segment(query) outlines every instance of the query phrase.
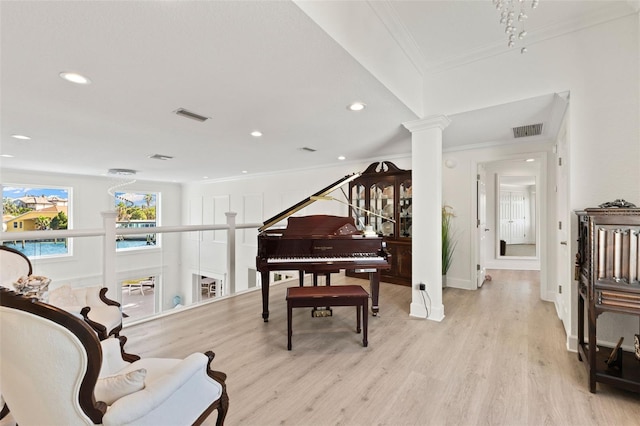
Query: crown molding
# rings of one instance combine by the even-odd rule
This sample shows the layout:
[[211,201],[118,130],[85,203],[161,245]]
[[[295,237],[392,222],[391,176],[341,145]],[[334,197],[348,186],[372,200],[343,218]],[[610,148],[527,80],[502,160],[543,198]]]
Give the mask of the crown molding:
[[401,19],[391,1],[387,0],[380,1],[378,0],[375,1],[367,0],[367,3],[390,33],[391,37],[395,40],[407,57],[422,76],[428,67],[428,63],[423,53],[414,38]]
[[[613,5],[606,1],[602,8],[595,10],[588,14],[566,21],[556,21],[530,30],[526,46],[531,46],[537,43],[608,22],[638,13],[640,9],[640,0],[628,0],[624,2],[617,2]],[[504,42],[497,42],[485,47],[457,55],[453,55],[438,61],[428,62],[423,70],[423,75],[431,75],[439,73],[495,56],[514,53],[520,49],[506,47]]]

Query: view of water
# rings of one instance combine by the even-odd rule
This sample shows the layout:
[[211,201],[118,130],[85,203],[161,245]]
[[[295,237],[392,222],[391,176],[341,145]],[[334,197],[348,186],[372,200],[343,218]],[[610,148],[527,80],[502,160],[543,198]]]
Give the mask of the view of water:
[[[44,242],[42,241],[35,242],[29,241],[23,243],[19,242],[15,243],[11,242],[5,242],[4,245],[8,247],[13,248],[20,251],[29,257],[64,255],[68,253],[68,248],[65,241],[62,240],[57,242],[49,241]],[[132,240],[123,240],[119,241],[116,241],[116,249],[129,249],[139,247],[148,247],[146,241]]]
[[5,242],[4,245],[17,250],[23,253],[29,257],[47,256],[56,255],[63,255],[68,253],[68,248],[65,241],[51,242],[19,242],[15,243],[9,242]]
[[146,241],[136,240],[117,240],[116,243],[116,248],[119,249],[131,248],[140,247],[147,247],[151,246],[147,244]]

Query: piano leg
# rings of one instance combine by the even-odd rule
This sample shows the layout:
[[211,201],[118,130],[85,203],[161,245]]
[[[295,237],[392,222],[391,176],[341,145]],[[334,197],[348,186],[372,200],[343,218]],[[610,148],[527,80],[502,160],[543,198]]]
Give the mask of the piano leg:
[[269,293],[270,279],[270,275],[269,270],[265,272],[261,272],[262,290],[262,298],[263,310],[262,315],[264,322],[268,322],[269,314],[268,306],[269,304]]
[[370,280],[370,287],[372,303],[372,307],[371,308],[373,317],[378,315],[379,309],[378,305],[379,287],[381,272],[379,269],[374,272],[369,272]]

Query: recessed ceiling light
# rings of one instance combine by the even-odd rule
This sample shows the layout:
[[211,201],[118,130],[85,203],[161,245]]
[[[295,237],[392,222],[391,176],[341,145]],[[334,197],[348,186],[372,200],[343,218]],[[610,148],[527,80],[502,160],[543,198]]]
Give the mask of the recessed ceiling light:
[[341,155],[341,156],[338,157],[338,160],[345,160],[346,158],[346,157]]
[[12,158],[15,156],[8,154],[0,154],[0,157],[8,158]]
[[80,74],[72,72],[62,72],[58,75],[62,78],[68,81],[73,83],[86,85],[91,83],[90,79]]
[[242,173],[245,174],[249,172],[247,170],[243,170]]
[[251,136],[256,137],[261,137],[263,135],[262,132],[261,132],[257,130],[250,132]]
[[17,134],[12,135],[13,138],[21,140],[30,140],[31,138],[29,136]]
[[355,102],[351,104],[346,108],[352,111],[360,111],[364,109],[365,109],[366,106],[367,105],[361,102]]
[[525,160],[527,162],[534,162],[535,160],[534,158],[530,158]]

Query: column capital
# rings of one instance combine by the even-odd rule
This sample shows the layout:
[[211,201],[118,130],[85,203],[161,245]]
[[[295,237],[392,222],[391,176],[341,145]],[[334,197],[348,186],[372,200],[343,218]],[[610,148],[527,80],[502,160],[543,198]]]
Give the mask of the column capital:
[[438,129],[443,130],[452,122],[447,116],[443,115],[435,115],[420,119],[403,123],[404,127],[408,129],[410,132],[414,133],[435,128],[440,128]]

